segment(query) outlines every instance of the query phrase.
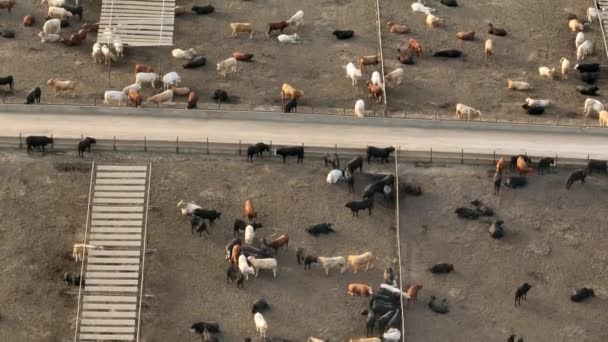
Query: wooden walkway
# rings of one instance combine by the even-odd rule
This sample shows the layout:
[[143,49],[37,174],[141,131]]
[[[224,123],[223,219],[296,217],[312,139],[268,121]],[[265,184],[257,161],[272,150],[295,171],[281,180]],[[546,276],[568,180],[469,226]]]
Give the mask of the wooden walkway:
[[111,30],[115,29],[113,35],[120,37],[121,42],[126,46],[169,46],[173,45],[173,38],[175,11],[175,0],[102,0],[102,4],[99,29],[97,42],[101,44],[108,44],[107,36],[103,34],[107,28]]
[[94,168],[92,180],[92,191],[85,243],[99,247],[88,249],[82,264],[85,284],[79,293],[77,325],[74,341],[97,341],[101,340],[124,341],[139,341],[139,332],[144,269],[145,244],[150,181],[151,166],[99,165]]
[[[599,18],[600,28],[604,44],[604,51],[608,57],[608,42],[607,38],[608,24],[608,14],[603,14],[604,11],[608,11],[608,0],[594,0],[595,4],[594,4],[596,8],[600,8]],[[594,43],[598,43],[595,40]],[[603,63],[603,57],[602,59],[602,65]]]

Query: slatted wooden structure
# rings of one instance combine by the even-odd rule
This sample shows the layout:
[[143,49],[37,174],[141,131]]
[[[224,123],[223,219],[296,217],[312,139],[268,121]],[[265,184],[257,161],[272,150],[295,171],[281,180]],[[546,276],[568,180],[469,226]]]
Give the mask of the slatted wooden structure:
[[98,35],[98,43],[103,44],[108,44],[107,37],[103,33],[108,29],[115,29],[114,35],[119,36],[122,43],[126,46],[169,46],[173,45],[174,20],[175,14],[175,0],[102,0],[102,5],[99,30]]
[[[608,22],[608,0],[594,0],[590,2],[590,6],[594,6],[600,9],[599,22],[599,27],[602,34],[604,45],[604,52],[608,57],[608,42],[607,38]],[[602,57],[602,63],[603,61],[603,55]]]
[[94,167],[89,205],[89,211],[85,240],[86,244],[100,247],[87,249],[81,269],[86,284],[79,290],[78,312],[75,336],[75,341],[138,341],[141,309],[148,204],[151,166],[99,165]]

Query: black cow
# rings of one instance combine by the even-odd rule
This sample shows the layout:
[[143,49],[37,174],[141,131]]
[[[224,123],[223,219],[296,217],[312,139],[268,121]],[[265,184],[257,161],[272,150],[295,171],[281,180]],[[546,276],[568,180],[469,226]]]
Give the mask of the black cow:
[[304,248],[300,247],[298,247],[296,251],[297,263],[301,265],[305,258],[304,255]]
[[347,169],[351,171],[351,173],[355,173],[353,172],[358,168],[361,174],[362,172],[363,163],[363,159],[361,156],[357,156],[349,161],[347,164]]
[[236,245],[241,245],[241,242],[240,238],[236,237],[237,238],[233,238],[225,247],[226,255],[226,260],[229,260],[231,257],[232,248]]
[[270,307],[266,299],[264,298],[262,298],[258,300],[252,305],[252,309],[251,313],[254,314],[259,312],[260,313],[264,313],[262,312],[270,310]]
[[308,255],[304,257],[304,268],[305,270],[308,269],[310,270],[313,263],[318,263],[318,259],[316,256],[312,256]]
[[186,63],[182,64],[182,67],[185,69],[195,68],[206,65],[206,58],[202,56],[197,56],[187,61]]
[[588,298],[596,296],[593,289],[584,287],[584,288],[579,289],[575,289],[574,293],[570,296],[571,301],[576,302],[581,302]]
[[42,151],[44,151],[47,144],[53,144],[53,138],[49,138],[45,136],[29,136],[26,138],[27,150],[27,151],[29,155],[33,147],[39,150],[41,147]]
[[70,25],[69,21],[66,19],[61,19],[60,23],[60,27],[63,28],[69,27]]
[[303,162],[304,154],[304,147],[302,146],[292,146],[288,147],[285,147],[276,149],[275,151],[275,155],[279,155],[283,157],[283,161],[285,164],[287,156],[297,156],[297,163],[299,163]]
[[366,319],[366,333],[367,337],[369,337],[373,335],[374,325],[375,327],[376,321],[376,316],[374,312],[370,310],[371,311],[368,311]]
[[502,220],[497,220],[490,226],[489,230],[488,230],[492,238],[497,239],[501,239],[504,235],[504,231],[503,227],[504,221]]
[[596,83],[598,78],[599,78],[599,72],[583,72],[579,74],[580,80],[590,85]]
[[346,207],[350,209],[353,217],[356,216],[358,217],[358,211],[368,209],[369,211],[369,216],[371,216],[373,207],[373,197],[371,198],[366,198],[362,200],[358,201],[351,201],[346,203],[345,206]]
[[578,85],[577,87],[576,85],[576,90],[580,93],[584,95],[591,96],[599,96],[599,94],[597,94],[597,91],[599,91],[599,87],[597,85],[587,86],[582,85]]
[[293,98],[290,100],[284,105],[283,112],[286,113],[296,112],[297,114],[297,100],[294,98]]
[[585,184],[585,179],[587,175],[587,170],[585,169],[580,169],[573,172],[572,172],[567,181],[566,188],[567,189],[569,189],[574,182],[580,180],[581,184]]
[[386,328],[401,328],[401,310],[399,307],[395,312],[391,319],[390,319]]
[[352,30],[336,30],[332,32],[333,36],[334,34],[338,40],[343,40],[352,38],[354,35],[354,31]]
[[234,282],[235,282],[240,272],[237,267],[230,263],[229,266],[226,271],[227,279],[227,283]]
[[191,215],[191,232],[193,236],[195,231],[199,233],[199,236],[202,236],[202,232],[205,231],[208,235],[209,233],[206,223],[205,223],[203,218],[200,217],[195,214]]
[[[235,222],[233,227],[234,231],[233,232],[233,236],[236,236],[240,231],[244,231],[248,223],[240,219],[235,219]],[[260,223],[253,222],[251,224],[255,231],[258,229],[263,227],[264,226]]]
[[[71,272],[66,272],[63,277],[68,286],[80,286],[81,284],[81,278],[80,274]],[[84,281],[82,281],[82,285],[84,285]]]
[[500,190],[502,183],[503,178],[502,177],[502,171],[496,171],[493,177],[494,193],[495,195],[499,195],[500,194]]
[[10,89],[12,92],[15,85],[14,84],[14,77],[11,75],[4,77],[0,77],[0,85],[9,85]]
[[249,256],[253,256],[257,258],[269,258],[274,257],[274,254],[272,250],[266,247],[259,248],[248,245],[241,245],[241,253],[247,257]]
[[211,97],[214,101],[219,102],[226,102],[228,99],[228,93],[225,91],[220,89],[216,89],[218,90],[215,90],[213,96]]
[[2,31],[2,37],[12,39],[10,38],[15,38],[15,32],[14,30],[6,29]]
[[436,302],[436,296],[432,295],[428,304],[428,307],[434,312],[440,314],[445,314],[449,312],[448,303],[447,305],[446,298],[442,298],[441,302]]
[[470,202],[473,206],[475,206],[477,211],[478,211],[481,216],[493,216],[494,214],[493,209],[487,206],[482,202],[476,199]]
[[524,340],[522,336],[520,335],[512,334],[512,336],[511,334],[507,340],[507,342],[524,342]]
[[191,332],[195,332],[202,335],[205,330],[209,331],[211,333],[218,333],[220,332],[220,328],[219,323],[211,321],[203,321],[192,324],[190,328]]
[[345,182],[346,182],[348,189],[349,192],[354,192],[355,188],[355,182],[354,175],[347,167],[343,172]]
[[453,264],[445,263],[438,263],[428,268],[429,271],[434,274],[442,274],[449,273],[454,270],[454,268]]
[[526,186],[527,185],[527,181],[526,177],[522,176],[511,176],[505,181],[505,186],[509,187],[513,189]]
[[601,172],[608,174],[608,165],[606,161],[602,160],[596,160],[592,159],[588,161],[587,167],[587,171],[589,175],[591,175],[593,170]]
[[81,6],[72,6],[65,4],[64,5],[60,7],[62,7],[74,15],[78,15],[79,17],[79,21],[83,20],[82,19],[83,13],[83,7]]
[[321,234],[328,234],[336,231],[332,229],[332,223],[320,223],[306,228],[306,231],[311,235],[315,236],[315,237]]
[[91,144],[96,144],[96,139],[89,137],[87,137],[78,143],[78,153],[79,157],[84,158],[84,151],[87,150],[90,154],[91,150]]
[[214,12],[214,7],[211,5],[208,5],[204,6],[192,6],[191,10],[197,14],[198,15],[210,14],[210,13]]
[[213,225],[215,220],[221,218],[221,212],[214,210],[210,210],[198,208],[194,210],[193,209],[192,215],[195,215],[203,219],[208,219],[211,225]]
[[41,100],[41,89],[40,87],[36,87],[32,89],[31,89],[26,96],[26,100],[24,104],[40,104]]
[[526,109],[528,115],[540,115],[544,113],[545,109],[545,107],[543,106],[529,106],[527,103],[522,105],[522,108]]
[[259,157],[263,160],[263,152],[266,151],[270,152],[270,146],[264,143],[260,142],[259,142],[254,145],[249,146],[247,150],[247,159],[250,163],[251,162],[253,161],[253,157],[254,155]]
[[383,148],[379,148],[372,146],[368,146],[367,149],[367,160],[368,164],[369,164],[372,157],[381,159],[382,162],[388,162],[388,159],[391,153],[395,151],[395,148],[391,146],[389,147]]
[[440,0],[441,4],[442,4],[449,7],[457,7],[458,5],[457,1],[455,0]]
[[600,67],[600,64],[598,63],[589,63],[585,64],[576,64],[574,67],[575,70],[577,70],[582,73],[587,72],[595,72],[599,71]]
[[533,286],[526,282],[525,282],[518,287],[515,294],[515,306],[520,305],[521,305],[521,301],[522,297],[526,302],[526,296],[528,292],[531,288]]
[[480,215],[479,211],[473,209],[462,207],[455,209],[455,213],[461,218],[472,220],[478,219]]
[[437,57],[456,58],[462,56],[462,52],[458,50],[454,49],[445,49],[447,50],[442,50],[438,51],[433,54],[433,57]]
[[375,193],[384,193],[384,185],[377,182],[375,182],[367,185],[364,189],[362,195],[363,198],[371,198],[373,197]]
[[548,157],[540,159],[537,165],[537,173],[542,176],[545,172],[550,173],[550,166],[555,164],[555,160],[553,158]]

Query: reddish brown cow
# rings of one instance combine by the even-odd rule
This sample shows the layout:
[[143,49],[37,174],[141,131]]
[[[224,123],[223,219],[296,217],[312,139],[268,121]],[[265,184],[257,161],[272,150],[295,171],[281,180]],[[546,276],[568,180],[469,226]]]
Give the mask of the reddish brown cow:
[[198,100],[198,96],[197,95],[194,91],[190,91],[189,95],[188,96],[188,101],[186,109],[192,109],[196,108]]
[[263,240],[267,247],[272,248],[273,248],[277,253],[280,248],[284,246],[288,247],[289,241],[289,237],[287,234],[283,234],[278,237],[269,243],[268,242],[267,244],[265,239]]
[[238,243],[237,245],[233,246],[231,254],[231,263],[236,266],[237,264],[238,266],[238,260],[241,253],[241,247]]
[[282,34],[284,30],[284,29],[288,27],[288,23],[285,21],[280,21],[282,22],[268,23],[266,35],[268,37],[271,32],[275,30],[279,30]]
[[412,52],[413,50],[417,57],[419,57],[422,55],[423,51],[422,47],[419,42],[415,39],[412,38],[409,40],[408,47]]
[[23,25],[27,27],[31,26],[35,23],[35,19],[34,17],[30,15],[26,15],[23,19]]
[[141,107],[142,101],[142,97],[137,90],[133,89],[130,89],[128,95],[128,100],[132,103],[133,103],[135,107]]
[[236,52],[235,51],[232,55],[232,57],[233,57],[238,61],[250,62],[254,55],[250,53]]
[[247,199],[245,203],[245,215],[248,219],[250,221],[257,217],[257,213],[255,211],[253,203],[250,199]]
[[0,9],[8,9],[8,12],[11,13],[11,9],[15,6],[16,2],[15,0],[0,0]]
[[136,64],[135,68],[135,72],[136,74],[140,72],[154,72],[154,69],[150,66],[142,64]]
[[382,100],[383,92],[382,87],[379,86],[374,84],[370,81],[367,82],[368,93],[368,97],[370,98],[373,96],[376,100],[379,104]]
[[416,301],[419,290],[423,288],[423,286],[418,284],[409,287],[407,291],[408,297],[408,303],[411,299],[414,303]]
[[372,293],[372,287],[369,285],[357,283],[352,283],[348,285],[348,294],[352,296],[357,295],[362,296],[360,295],[370,296]]

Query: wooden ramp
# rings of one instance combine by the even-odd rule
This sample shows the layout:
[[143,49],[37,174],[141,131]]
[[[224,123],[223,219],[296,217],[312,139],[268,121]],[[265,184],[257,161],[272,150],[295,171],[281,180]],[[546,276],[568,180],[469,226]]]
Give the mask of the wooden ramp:
[[113,37],[119,37],[122,43],[126,46],[169,46],[173,45],[173,38],[175,11],[175,0],[102,0],[101,14],[97,42],[101,44],[108,44],[108,35],[103,33],[108,29],[113,32]]
[[85,240],[86,244],[99,247],[87,249],[82,266],[85,285],[79,290],[78,312],[75,336],[75,341],[138,341],[140,321],[144,268],[145,245],[151,166],[97,165],[93,171]]
[[[589,3],[595,5],[595,7],[600,9],[599,18],[599,25],[603,40],[604,44],[604,52],[608,57],[608,42],[607,38],[608,22],[608,0],[595,0]],[[596,44],[597,46],[597,41],[594,41]],[[603,63],[603,57],[602,60]]]

